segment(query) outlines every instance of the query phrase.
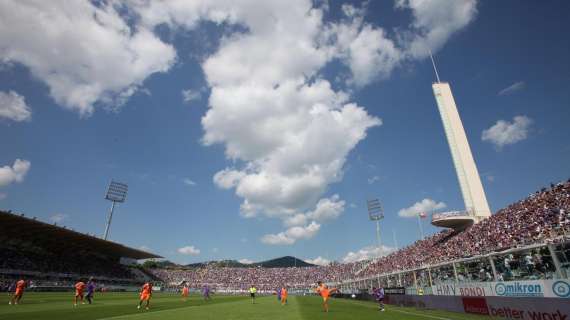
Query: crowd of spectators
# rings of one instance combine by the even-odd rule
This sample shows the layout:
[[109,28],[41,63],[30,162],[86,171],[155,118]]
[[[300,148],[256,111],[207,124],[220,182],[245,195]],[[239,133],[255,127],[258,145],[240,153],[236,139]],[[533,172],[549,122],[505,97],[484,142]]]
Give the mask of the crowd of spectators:
[[570,238],[570,180],[536,192],[523,200],[515,203],[499,211],[494,215],[458,233],[451,230],[442,231],[410,245],[400,250],[369,264],[358,276],[387,273],[399,270],[407,270],[454,260],[476,256],[537,243],[557,242]]
[[114,260],[85,252],[71,252],[64,250],[57,252],[50,252],[39,250],[28,250],[1,245],[0,248],[0,274],[8,274],[21,273],[31,275],[49,275],[60,278],[76,278],[82,276],[93,276],[101,278],[116,279],[133,279],[134,275],[127,267],[120,264],[118,260]]

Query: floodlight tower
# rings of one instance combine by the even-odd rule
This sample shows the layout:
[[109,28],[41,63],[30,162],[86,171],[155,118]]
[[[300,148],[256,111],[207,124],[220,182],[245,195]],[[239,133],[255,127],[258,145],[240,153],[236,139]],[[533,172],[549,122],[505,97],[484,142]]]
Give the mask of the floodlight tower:
[[112,201],[112,204],[106,225],[103,240],[107,240],[108,235],[113,215],[115,205],[117,202],[122,203],[125,201],[128,189],[128,185],[119,182],[111,181],[106,194],[105,199]]
[[374,199],[372,200],[368,200],[367,203],[369,218],[371,221],[375,221],[376,223],[376,234],[378,245],[378,259],[380,258],[381,248],[381,243],[380,224],[380,220],[384,218],[384,214],[382,205],[378,199]]

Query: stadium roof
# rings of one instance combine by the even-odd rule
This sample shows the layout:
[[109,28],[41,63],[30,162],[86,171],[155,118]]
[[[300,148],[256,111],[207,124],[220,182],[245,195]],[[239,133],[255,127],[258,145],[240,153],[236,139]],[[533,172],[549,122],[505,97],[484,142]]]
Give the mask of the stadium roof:
[[111,241],[107,241],[91,235],[85,234],[52,224],[39,221],[34,218],[29,218],[22,215],[14,214],[0,210],[0,243],[5,243],[9,240],[14,241],[21,240],[21,242],[30,243],[49,250],[60,250],[66,248],[73,247],[116,257],[122,257],[140,260],[140,259],[163,258],[160,256],[140,250],[128,247]]

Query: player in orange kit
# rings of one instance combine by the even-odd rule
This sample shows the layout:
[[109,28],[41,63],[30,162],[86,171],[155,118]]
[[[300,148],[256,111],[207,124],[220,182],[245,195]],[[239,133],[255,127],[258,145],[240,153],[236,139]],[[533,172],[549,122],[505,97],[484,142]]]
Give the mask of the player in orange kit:
[[182,289],[182,297],[184,298],[184,302],[185,300],[186,302],[189,295],[189,288],[187,284],[185,284]]
[[287,304],[288,290],[284,287],[282,287],[281,292],[281,304],[283,305]]
[[335,292],[339,292],[340,291],[336,288],[329,289],[329,288],[319,280],[317,288],[315,290],[323,299],[323,311],[328,313],[329,309],[328,301],[329,299],[331,294]]
[[82,304],[85,304],[84,300],[84,296],[83,292],[86,286],[86,285],[83,281],[79,280],[74,286],[76,291],[75,290],[74,304],[75,308],[77,306],[78,298],[80,298]]
[[140,299],[139,304],[137,307],[137,310],[141,308],[143,302],[146,302],[145,307],[146,310],[149,310],[150,302],[150,300],[152,296],[152,283],[148,282],[143,285],[140,295]]
[[27,284],[25,280],[21,279],[16,283],[16,287],[15,292],[11,299],[9,303],[10,305],[14,304],[15,305],[19,304],[24,292],[25,287],[26,289]]

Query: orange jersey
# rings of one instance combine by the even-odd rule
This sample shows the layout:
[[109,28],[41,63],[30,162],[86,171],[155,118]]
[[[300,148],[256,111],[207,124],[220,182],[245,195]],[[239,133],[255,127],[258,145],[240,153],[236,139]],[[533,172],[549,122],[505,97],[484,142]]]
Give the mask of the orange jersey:
[[84,282],[80,281],[75,284],[75,289],[80,292],[82,292],[85,288],[86,286]]
[[183,295],[188,295],[189,293],[189,289],[186,287],[184,287],[182,291]]
[[282,298],[286,298],[288,295],[288,293],[287,289],[283,288],[281,291],[281,296]]
[[152,288],[151,284],[147,283],[145,283],[142,288],[142,292],[140,292],[144,295],[146,295],[151,294]]
[[23,280],[19,280],[16,284],[16,290],[23,291],[26,286],[26,282]]

